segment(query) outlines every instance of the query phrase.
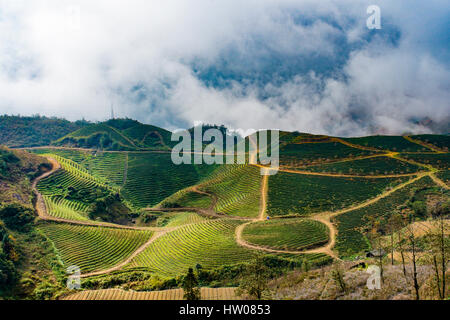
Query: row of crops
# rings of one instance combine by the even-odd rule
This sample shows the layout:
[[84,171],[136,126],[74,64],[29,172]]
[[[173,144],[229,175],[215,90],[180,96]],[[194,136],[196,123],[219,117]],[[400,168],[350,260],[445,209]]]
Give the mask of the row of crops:
[[284,172],[280,172],[277,174],[269,177],[268,200],[267,210],[269,215],[273,216],[286,215],[307,215],[318,212],[325,211],[335,211],[362,202],[383,192],[386,188],[400,183],[407,178],[384,178],[370,179],[357,177],[353,178],[318,176],[314,176]]
[[450,136],[448,135],[440,135],[426,134],[424,135],[417,135],[411,136],[411,138],[430,144],[442,150],[446,150],[448,153],[448,151],[450,147]]
[[247,261],[252,255],[251,251],[237,245],[234,238],[235,228],[242,222],[234,220],[224,219],[218,220],[210,220],[200,223],[187,225],[179,228],[158,238],[153,242],[128,265],[129,268],[138,267],[145,267],[159,274],[167,276],[173,276],[185,273],[188,267],[195,267],[198,263],[205,269],[209,269],[219,267],[225,265],[230,265]]
[[369,245],[362,232],[362,228],[369,223],[369,217],[376,218],[388,217],[391,214],[400,206],[406,203],[415,190],[434,185],[431,179],[426,176],[394,192],[388,196],[368,206],[355,210],[349,211],[334,218],[338,228],[338,234],[336,248],[341,256],[348,256],[368,249]]
[[401,154],[400,156],[403,158],[414,161],[416,162],[425,164],[430,165],[438,169],[449,169],[450,157],[450,153],[438,153],[434,154]]
[[123,185],[127,159],[127,153],[113,152],[105,152],[89,151],[70,149],[33,149],[32,151],[39,154],[51,156],[60,160],[63,158],[67,161],[72,161],[68,164],[72,163],[73,167],[75,162],[78,169],[86,172],[104,183],[117,188]]
[[89,219],[87,216],[88,206],[84,202],[78,201],[72,201],[68,200],[63,197],[59,196],[43,196],[44,201],[47,209],[47,213],[51,216],[55,217],[69,220],[82,221],[88,221]]
[[164,219],[166,221],[163,225],[163,226],[168,227],[176,227],[189,224],[197,223],[205,221],[205,218],[204,218],[197,214],[193,212],[175,212],[171,213],[167,213],[160,219]]
[[[65,297],[64,300],[184,300],[184,293],[183,289],[173,289],[154,291],[145,292],[127,291],[119,289],[104,289],[100,290],[85,290]],[[200,290],[201,299],[206,300],[233,300],[237,299],[235,292],[236,288],[229,287],[225,288],[212,288],[202,287]]]
[[63,262],[65,267],[74,265],[79,267],[82,273],[86,273],[104,269],[114,266],[124,260],[128,257],[141,246],[151,238],[153,232],[101,227],[85,226],[79,225],[45,222],[41,222],[38,227],[53,243]]
[[396,159],[384,156],[380,156],[378,157],[374,157],[362,159],[358,159],[351,161],[346,161],[310,166],[298,169],[300,170],[316,172],[339,174],[364,175],[381,175],[404,174],[414,173],[424,169],[416,165]]
[[50,176],[40,181],[37,186],[39,192],[44,195],[49,196],[58,196],[69,200],[78,201],[85,203],[89,203],[100,197],[106,196],[109,192],[109,190],[100,185],[93,179],[86,179],[82,176],[76,174],[76,173],[63,170],[59,170]]
[[301,250],[322,245],[329,241],[329,232],[327,226],[317,221],[306,219],[277,219],[275,220],[261,221],[253,223],[245,227],[243,234],[243,239],[250,243],[275,249],[288,250]]
[[191,191],[184,189],[179,191],[171,196],[163,200],[159,205],[165,207],[169,206],[176,207],[182,207],[209,208],[213,202],[212,196]]
[[122,194],[133,206],[138,208],[154,206],[174,193],[187,187],[195,184],[205,176],[209,174],[209,170],[213,170],[215,166],[182,164],[176,165],[172,162],[170,154],[147,153],[129,153],[128,158],[128,167],[126,183],[122,190]]
[[262,178],[259,168],[247,165],[227,165],[218,170],[219,174],[214,175],[210,181],[203,184],[201,188],[218,196],[218,200],[215,206],[215,211],[231,215],[246,217],[256,217],[259,211],[260,197]]
[[338,142],[327,142],[323,143],[303,143],[297,144],[293,143],[280,147],[280,165],[284,166],[293,167],[318,162],[323,162],[336,160],[346,158],[358,157],[371,155],[377,153],[373,151],[363,150],[351,147]]
[[368,147],[375,148],[381,150],[386,150],[400,152],[422,152],[420,151],[430,152],[431,150],[423,146],[409,141],[401,136],[366,136],[368,137],[348,138],[343,138],[343,140],[347,141],[353,144],[359,145],[364,147]]

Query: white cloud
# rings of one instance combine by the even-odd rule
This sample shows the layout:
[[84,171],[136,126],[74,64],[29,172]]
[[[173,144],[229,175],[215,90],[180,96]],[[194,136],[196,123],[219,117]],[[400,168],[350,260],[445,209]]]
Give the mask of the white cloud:
[[[424,127],[412,124],[411,119],[428,117],[437,122],[449,116],[449,62],[434,53],[449,50],[443,46],[434,51],[432,43],[421,44],[431,36],[424,27],[418,26],[417,16],[427,23],[436,36],[448,11],[444,1],[433,1],[413,7],[398,1],[380,1],[383,22],[395,25],[401,34],[399,42],[395,47],[377,37],[366,45],[365,10],[367,4],[356,0],[332,1],[218,0],[174,1],[24,1],[0,0],[0,113],[19,114],[40,114],[99,120],[107,118],[113,102],[116,114],[171,128],[190,125],[196,120],[228,125],[234,128],[276,128],[333,134],[360,135],[375,132],[401,133],[405,131],[427,131]],[[236,63],[227,67],[234,72],[243,69],[263,73],[268,61],[279,56],[284,69],[295,68],[286,57],[319,57],[333,61],[343,48],[339,40],[354,46],[349,59],[335,72],[320,74],[299,72],[296,76],[285,81],[274,80],[262,85],[250,78],[245,81],[232,81],[228,88],[207,86],[192,68],[193,61],[205,68],[221,64],[224,55],[236,55],[228,60]],[[296,21],[300,17],[310,22],[301,24]],[[73,15],[79,8],[80,16]]]

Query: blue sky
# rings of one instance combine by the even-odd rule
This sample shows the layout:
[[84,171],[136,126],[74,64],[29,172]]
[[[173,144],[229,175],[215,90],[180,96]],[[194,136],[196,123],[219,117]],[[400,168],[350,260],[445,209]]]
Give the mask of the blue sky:
[[[447,1],[369,1],[347,0],[334,1],[290,0],[235,0],[103,1],[28,1],[0,0],[0,113],[17,114],[39,114],[74,119],[105,120],[113,103],[116,114],[172,129],[191,126],[196,121],[224,124],[233,128],[252,129],[271,128],[350,136],[379,133],[432,132],[431,128],[421,125],[420,120],[432,119],[436,130],[447,130],[450,116],[450,8]],[[378,5],[381,10],[381,30],[369,30],[366,26],[368,5]]]

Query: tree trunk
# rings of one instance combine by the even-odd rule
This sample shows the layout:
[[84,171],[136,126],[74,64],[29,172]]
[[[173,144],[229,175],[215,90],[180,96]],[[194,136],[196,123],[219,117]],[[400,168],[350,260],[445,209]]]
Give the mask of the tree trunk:
[[436,257],[437,256],[433,255],[433,260],[435,272],[436,281],[437,285],[438,292],[439,294],[439,298],[442,299],[443,299],[441,292],[440,283],[440,279],[438,266]]
[[419,294],[419,286],[417,278],[416,258],[415,253],[415,241],[412,236],[411,241],[412,247],[413,273],[414,287],[416,295],[416,300],[418,300],[420,299]]
[[442,269],[442,299],[445,299],[445,292],[446,278],[445,280],[446,274],[446,265],[445,246],[445,236],[444,223],[443,216],[441,216],[441,231],[440,235],[441,245],[441,249]]
[[391,236],[391,265],[394,265],[394,244],[393,246],[394,240],[394,235],[392,231]]

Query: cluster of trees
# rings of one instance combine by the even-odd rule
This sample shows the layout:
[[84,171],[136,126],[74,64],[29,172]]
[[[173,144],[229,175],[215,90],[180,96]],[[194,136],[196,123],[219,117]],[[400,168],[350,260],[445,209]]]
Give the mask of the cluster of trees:
[[43,116],[36,115],[28,117],[1,115],[0,118],[0,144],[4,144],[13,147],[29,147],[49,145],[53,141],[69,133],[79,129],[84,126],[90,123],[84,120],[73,122],[64,119],[41,117]]
[[19,278],[19,273],[17,270],[17,264],[19,260],[19,255],[15,245],[15,239],[8,230],[14,230],[20,232],[27,232],[34,218],[32,210],[19,204],[8,204],[0,207],[0,292],[4,292],[10,289],[15,285]]
[[6,149],[4,149],[0,148],[0,177],[5,178],[10,178],[11,174],[11,169],[12,165],[15,165],[20,162],[20,159],[12,152]]

